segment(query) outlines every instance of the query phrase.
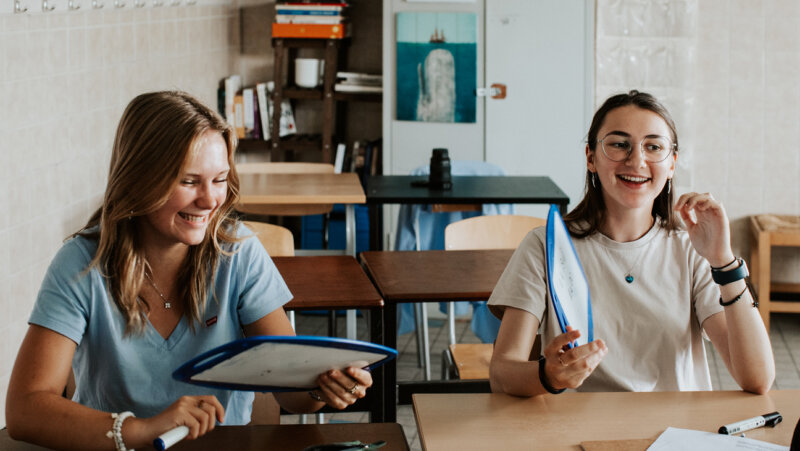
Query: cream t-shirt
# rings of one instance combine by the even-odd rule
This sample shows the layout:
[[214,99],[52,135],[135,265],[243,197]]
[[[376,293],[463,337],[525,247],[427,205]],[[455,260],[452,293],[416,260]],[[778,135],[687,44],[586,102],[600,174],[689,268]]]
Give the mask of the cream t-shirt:
[[[617,242],[600,233],[581,239],[573,239],[574,246],[586,274],[590,290],[595,338],[603,338],[609,352],[577,391],[684,391],[712,389],[701,327],[704,320],[723,309],[718,303],[719,289],[712,280],[709,263],[693,249],[686,231],[669,232],[659,226],[657,221],[648,233],[636,241],[624,243]],[[540,227],[530,232],[513,255],[488,302],[493,313],[500,318],[506,305],[530,312],[538,318],[544,347],[561,332],[549,299],[545,261],[545,227]],[[634,277],[633,283],[627,283],[625,277],[628,272]]]

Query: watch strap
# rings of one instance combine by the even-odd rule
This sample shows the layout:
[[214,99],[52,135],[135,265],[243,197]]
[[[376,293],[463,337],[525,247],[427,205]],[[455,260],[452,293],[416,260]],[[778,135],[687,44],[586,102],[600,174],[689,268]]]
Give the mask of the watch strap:
[[726,285],[733,282],[744,279],[749,276],[749,273],[746,264],[742,258],[737,258],[736,260],[738,264],[735,268],[726,270],[716,269],[712,268],[711,273],[713,281],[720,285]]

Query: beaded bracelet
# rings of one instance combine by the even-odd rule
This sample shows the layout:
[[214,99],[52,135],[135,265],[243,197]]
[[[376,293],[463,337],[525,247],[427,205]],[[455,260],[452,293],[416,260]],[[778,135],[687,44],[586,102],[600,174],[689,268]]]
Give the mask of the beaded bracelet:
[[545,366],[546,360],[544,356],[541,356],[538,361],[539,363],[539,370],[538,370],[540,382],[545,389],[547,391],[552,394],[559,394],[565,391],[565,388],[557,389],[551,386],[547,380],[545,370]]
[[122,436],[122,423],[129,417],[136,417],[133,413],[129,411],[118,413],[112,413],[110,417],[114,420],[111,430],[107,431],[106,436],[109,438],[114,440],[116,449],[118,451],[136,451],[132,449],[130,450],[126,449]]
[[[738,295],[734,298],[728,301],[723,301],[722,297],[720,297],[719,302],[721,306],[726,307],[732,305],[741,299],[744,294],[750,290],[749,284],[746,284],[745,289]],[[753,298],[752,306],[756,309],[759,305],[758,300],[754,297]]]

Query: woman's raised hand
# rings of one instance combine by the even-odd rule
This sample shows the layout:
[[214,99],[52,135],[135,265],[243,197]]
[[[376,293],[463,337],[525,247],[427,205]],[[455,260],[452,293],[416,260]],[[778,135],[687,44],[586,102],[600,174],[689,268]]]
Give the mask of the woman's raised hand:
[[555,389],[568,388],[577,388],[594,370],[608,352],[607,347],[601,339],[597,339],[589,343],[569,349],[568,343],[573,342],[581,335],[579,330],[574,330],[568,325],[567,332],[556,337],[543,351],[545,358],[545,373],[549,384]]
[[371,375],[368,371],[353,367],[349,367],[342,371],[338,370],[331,370],[320,375],[317,380],[320,387],[314,391],[324,402],[333,407],[341,410],[354,403],[359,399],[366,395],[366,389],[370,387],[373,383]]
[[729,221],[723,206],[708,193],[698,193],[693,192],[684,194],[679,198],[674,207],[675,211],[679,213],[686,227],[693,246],[713,267],[720,267],[732,262],[734,257],[731,249]]

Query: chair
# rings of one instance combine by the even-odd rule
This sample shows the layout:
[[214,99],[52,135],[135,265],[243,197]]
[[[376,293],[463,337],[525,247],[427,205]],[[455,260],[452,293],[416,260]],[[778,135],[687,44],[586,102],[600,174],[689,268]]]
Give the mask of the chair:
[[[449,224],[463,219],[482,215],[513,214],[513,205],[505,204],[461,205],[440,205],[402,205],[399,209],[395,250],[444,250],[444,229]],[[404,334],[416,329],[418,352],[420,366],[424,368],[425,380],[430,380],[430,359],[427,323],[427,310],[422,303],[409,303],[399,305],[398,334]],[[488,176],[505,176],[506,172],[500,167],[491,163],[480,161],[453,160],[451,164],[451,174],[455,176],[481,175]],[[430,165],[423,165],[410,172],[412,176],[425,176],[429,174]],[[455,304],[457,311],[461,305],[465,314],[469,308],[469,302]],[[444,304],[439,305],[444,310]]]
[[[494,216],[481,216],[465,219],[448,225],[445,229],[445,250],[516,249],[527,234],[534,228],[546,225],[546,219],[517,215],[496,215]],[[454,372],[461,379],[488,379],[488,370],[493,347],[493,342],[499,328],[499,321],[487,310],[485,301],[476,305],[472,319],[472,328],[484,343],[480,344],[456,344],[455,333],[455,309],[452,301],[448,307],[449,348],[443,354],[442,374],[446,378]],[[448,371],[447,367],[454,368],[455,371]]]
[[759,303],[759,310],[766,328],[769,332],[770,322],[770,312],[779,312],[800,313],[800,303],[796,302],[773,300],[771,296],[773,291],[785,293],[800,293],[800,283],[777,283],[771,281],[771,247],[800,247],[800,216],[762,214],[750,217],[750,228],[753,235],[751,242],[751,280],[757,289],[757,296]]

